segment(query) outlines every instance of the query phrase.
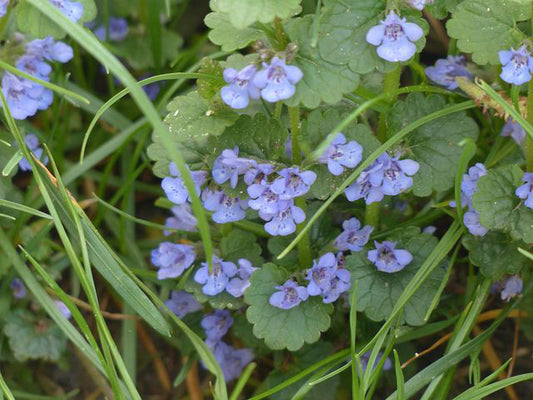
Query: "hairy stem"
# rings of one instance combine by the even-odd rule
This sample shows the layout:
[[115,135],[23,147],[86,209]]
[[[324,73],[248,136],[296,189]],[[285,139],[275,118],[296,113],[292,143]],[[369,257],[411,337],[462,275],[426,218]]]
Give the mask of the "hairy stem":
[[[291,134],[292,160],[294,165],[300,166],[301,162],[301,153],[299,143],[299,138],[301,130],[300,115],[299,107],[289,107],[288,109],[290,122]],[[312,256],[309,236],[306,234],[298,244],[298,252],[300,265],[308,269],[312,263]],[[295,205],[301,208],[306,213],[306,203],[303,197],[295,198]],[[303,229],[304,223],[297,225],[297,234]]]

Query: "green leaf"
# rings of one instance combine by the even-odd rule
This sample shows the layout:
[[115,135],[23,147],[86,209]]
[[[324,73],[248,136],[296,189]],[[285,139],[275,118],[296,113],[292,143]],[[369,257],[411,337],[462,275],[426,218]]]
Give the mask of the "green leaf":
[[[429,234],[420,234],[418,228],[411,227],[403,231],[396,237],[390,239],[398,242],[396,248],[408,250],[413,256],[412,262],[399,272],[391,273],[380,272],[367,258],[367,250],[357,253],[352,253],[346,260],[346,268],[350,270],[353,280],[358,280],[357,299],[357,305],[358,311],[364,311],[367,317],[375,321],[385,320],[391,313],[395,304],[408,284],[432,251],[438,241],[435,237]],[[421,325],[425,323],[424,318],[445,274],[445,267],[441,264],[430,275],[423,284],[414,294],[404,307],[402,318],[408,325]]]
[[[478,127],[474,120],[467,116],[465,112],[460,112],[433,120],[417,129],[407,140],[408,147],[411,153],[409,157],[420,163],[420,170],[413,177],[413,193],[418,196],[428,196],[433,191],[444,191],[453,187],[458,163],[463,149],[459,144],[465,138],[476,140],[478,135]],[[443,97],[436,95],[425,96],[420,93],[412,93],[403,101],[398,101],[391,110],[387,118],[389,132],[393,133],[422,117],[445,107],[446,103]]]
[[457,46],[463,52],[472,54],[472,60],[478,64],[499,64],[498,51],[507,50],[512,46],[516,48],[526,36],[515,26],[517,22],[529,19],[531,15],[531,2],[527,0],[465,0],[459,5],[446,25],[448,33],[451,37],[457,39]]
[[57,361],[64,350],[66,346],[66,338],[59,327],[52,321],[45,317],[38,317],[29,311],[22,309],[17,309],[6,317],[5,321],[4,332],[8,338],[10,346],[16,358],[21,362],[30,359],[41,359],[51,361]]
[[[211,106],[209,102],[201,97],[198,92],[194,91],[186,95],[178,96],[169,103],[167,107],[169,113],[165,118],[172,140],[177,147],[182,146],[191,150],[194,156],[195,151],[201,152],[210,135],[216,136],[222,134],[227,126],[231,125],[237,120],[238,115],[227,107],[217,104]],[[153,143],[148,150],[149,157],[156,162],[154,169],[154,173],[160,177],[168,176],[168,165],[170,161],[169,155],[158,134],[154,133],[152,137]],[[185,153],[189,159],[191,154]]]
[[425,9],[433,16],[438,19],[444,19],[449,13],[454,11],[458,4],[465,0],[435,0],[425,5]]
[[218,10],[227,14],[232,25],[236,28],[243,29],[255,22],[268,23],[273,21],[277,17],[283,19],[297,13],[301,10],[300,4],[301,0],[214,0],[209,4],[213,10]]
[[300,104],[308,108],[316,108],[322,101],[331,104],[339,102],[342,98],[343,94],[353,91],[359,84],[359,75],[350,70],[347,65],[328,61],[321,57],[317,48],[311,47],[309,38],[313,36],[313,16],[310,15],[303,18],[293,19],[288,21],[285,27],[290,40],[298,45],[298,52],[294,61],[294,65],[298,66],[303,72],[303,78],[297,83],[295,96],[285,102],[292,106]]
[[263,262],[261,255],[262,250],[260,245],[257,242],[257,238],[251,233],[236,229],[233,229],[230,233],[221,240],[220,246],[221,258],[227,261],[231,261],[237,263],[239,259],[243,258],[249,260],[254,267],[260,266]]
[[[366,40],[366,34],[371,27],[379,24],[380,19],[385,19],[386,0],[325,0],[323,13],[320,19],[320,26],[318,46],[321,57],[325,60],[335,64],[346,65],[354,72],[364,74],[376,69],[382,72],[388,72],[395,68],[397,64],[383,60],[377,55],[375,46],[369,44]],[[417,23],[423,30],[426,35],[429,30],[427,22],[419,17],[420,13],[414,10],[406,10],[401,14],[410,22]],[[417,52],[420,52],[425,45],[425,35],[416,42]]]
[[469,258],[472,264],[480,267],[480,271],[485,277],[490,278],[496,281],[506,274],[515,274],[519,272],[527,260],[527,259],[520,254],[517,249],[521,244],[511,241],[506,235],[499,232],[489,232],[484,236],[466,236],[463,240],[463,244],[469,251]]
[[[29,4],[26,0],[21,0],[16,9],[17,24],[20,31],[24,33],[29,33],[38,38],[43,38],[48,35],[49,35],[56,39],[60,39],[65,37],[66,33],[56,22],[44,15],[41,11]],[[83,14],[78,23],[81,24],[92,20],[96,17],[97,9],[94,0],[76,0],[83,5]]]
[[521,240],[527,243],[533,243],[533,211],[524,205],[522,201],[515,195],[516,188],[522,184],[523,171],[516,165],[511,165],[490,170],[489,172],[478,181],[477,190],[473,197],[473,205],[480,214],[480,221],[482,225],[490,229],[502,230],[511,234],[514,239]]
[[222,79],[223,73],[223,69],[219,62],[208,57],[204,57],[201,61],[199,70],[197,71],[200,73],[217,76],[221,77],[220,81],[216,81],[212,79],[198,79],[197,82],[198,92],[204,99],[208,100],[212,100],[218,93],[222,87],[226,84]]
[[[144,70],[157,67],[155,62],[150,40],[143,34],[129,34],[127,38],[120,42],[115,44],[113,48],[115,53],[119,56],[123,57],[134,70]],[[183,44],[183,38],[175,32],[166,29],[162,29],[161,34],[161,60],[164,65],[175,59]]]
[[270,296],[276,291],[275,287],[284,283],[288,277],[286,272],[273,264],[266,264],[259,270],[255,271],[251,278],[251,285],[245,293],[245,301],[249,306],[247,313],[248,321],[254,325],[253,331],[256,337],[264,339],[267,346],[274,350],[278,350],[286,348],[291,351],[299,349],[306,343],[313,343],[319,340],[321,333],[329,328],[330,322],[329,314],[334,310],[332,304],[323,304],[320,298],[312,297],[292,309],[286,310],[274,307],[269,302]]
[[[246,27],[242,29],[237,28],[231,24],[229,15],[219,11],[208,13],[204,20],[205,24],[211,29],[208,35],[209,39],[215,44],[221,46],[223,51],[232,51],[246,47],[251,43],[259,39],[263,36],[263,32],[259,29],[253,26]],[[213,5],[214,1],[211,1],[211,7],[214,11],[215,9]]]
[[239,155],[254,157],[260,160],[273,161],[279,161],[284,153],[285,149],[285,142],[288,135],[287,131],[281,124],[279,120],[267,117],[263,114],[257,114],[253,117],[246,115],[241,115],[233,125],[227,128],[222,135],[215,137],[209,137],[207,145],[208,149],[214,153],[214,157],[217,157],[223,149],[233,148],[239,145]]

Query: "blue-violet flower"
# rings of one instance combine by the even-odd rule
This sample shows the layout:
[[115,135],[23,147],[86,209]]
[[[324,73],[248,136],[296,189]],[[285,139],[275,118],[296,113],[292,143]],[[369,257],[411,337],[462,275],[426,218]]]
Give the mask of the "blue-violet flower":
[[214,296],[225,290],[229,280],[237,274],[237,268],[235,264],[231,262],[224,261],[217,256],[213,256],[212,269],[212,274],[209,273],[208,263],[206,262],[201,263],[201,267],[196,272],[194,278],[195,281],[203,286],[202,290],[205,295]]
[[247,66],[239,71],[233,68],[226,68],[223,73],[224,79],[228,84],[221,89],[221,98],[227,105],[234,109],[242,109],[248,106],[250,98],[255,99],[259,99],[260,95],[260,91],[252,81],[257,71],[257,67],[253,64]]
[[27,291],[25,286],[23,282],[18,278],[14,278],[11,283],[10,286],[11,289],[13,294],[13,297],[17,299],[22,299],[26,297],[27,295]]
[[279,171],[278,172],[279,178],[275,179],[271,185],[271,190],[279,196],[280,200],[289,200],[306,194],[309,190],[311,185],[315,182],[317,175],[311,171],[306,171],[300,172],[298,167],[293,167],[289,168],[285,168]]
[[[170,163],[169,168],[171,177],[167,177],[163,178],[161,185],[168,199],[175,204],[182,204],[191,198],[180,173],[174,163]],[[200,194],[200,186],[204,183],[208,173],[204,171],[190,171],[191,176],[196,188],[197,193]]]
[[511,118],[508,118],[506,122],[501,131],[501,136],[509,136],[520,146],[525,139],[526,133],[521,125]]
[[239,259],[238,261],[239,267],[236,276],[229,281],[226,287],[226,291],[234,297],[238,298],[242,296],[246,290],[250,285],[250,278],[253,272],[259,268],[257,268],[252,266],[251,261],[244,259]]
[[221,340],[224,335],[228,332],[234,321],[229,311],[225,310],[217,309],[211,314],[204,316],[201,321],[201,325],[204,330],[206,334],[207,340],[212,341],[217,341]]
[[501,299],[508,302],[508,301],[516,296],[522,292],[523,284],[522,280],[519,276],[515,275],[509,278],[505,283],[503,288],[501,292]]
[[346,138],[342,133],[338,133],[331,143],[318,160],[320,163],[327,164],[329,172],[336,176],[341,175],[344,171],[344,167],[349,168],[354,168],[358,165],[362,158],[362,148],[357,142],[353,140],[347,143],[346,142]]
[[224,191],[206,189],[202,193],[201,199],[206,210],[213,212],[212,217],[213,221],[221,224],[223,223],[234,222],[245,218],[245,210],[247,209],[248,205],[247,201],[227,196]]
[[151,261],[153,265],[159,269],[157,275],[159,280],[178,277],[182,275],[184,271],[192,265],[196,257],[193,246],[182,244],[176,244],[169,242],[162,242],[158,247],[151,252]]
[[[168,228],[180,230],[190,232],[197,232],[197,220],[193,213],[192,214],[191,205],[187,202],[186,202],[179,205],[177,205],[171,208],[173,215],[165,220],[165,224]],[[169,231],[165,230],[163,235],[167,236],[172,233]]]
[[274,103],[275,102],[288,99],[294,95],[295,91],[295,84],[301,80],[303,76],[302,72],[298,67],[290,65],[286,65],[285,60],[274,56],[269,64],[263,63],[264,68],[255,74],[252,81],[255,86],[260,89],[261,97],[268,102]]
[[434,66],[427,67],[425,70],[426,74],[431,80],[437,84],[445,87],[449,90],[457,89],[458,85],[455,77],[465,77],[469,79],[473,78],[472,73],[467,68],[466,59],[463,55],[455,56],[450,55],[446,58],[437,60]]
[[367,42],[377,47],[377,54],[382,58],[391,62],[407,61],[415,54],[416,50],[415,42],[423,36],[423,31],[417,24],[406,22],[406,18],[400,18],[394,11],[390,11],[385,20],[380,21],[379,25],[373,27],[367,32],[366,39]]
[[521,199],[525,200],[524,204],[529,208],[533,209],[533,173],[524,173],[522,180],[525,183],[516,189],[515,194],[517,196]]
[[298,285],[294,280],[290,279],[283,284],[284,285],[274,287],[279,291],[274,292],[269,299],[269,302],[272,306],[283,309],[290,309],[297,306],[308,298],[308,293],[305,287]]
[[400,271],[411,262],[413,258],[409,251],[401,249],[395,249],[396,242],[386,241],[380,243],[376,241],[374,242],[376,249],[368,251],[367,257],[377,268],[380,271],[388,273],[392,273]]
[[349,250],[355,252],[360,252],[364,247],[368,241],[374,227],[367,225],[362,228],[360,222],[354,217],[342,223],[343,231],[334,241],[334,245],[338,250],[343,251]]
[[520,85],[531,80],[531,72],[533,72],[533,59],[530,54],[525,45],[516,50],[511,47],[511,50],[507,51],[499,51],[498,55],[502,66],[502,70],[500,77],[506,82],[511,84]]
[[193,295],[184,291],[172,291],[169,299],[165,301],[165,305],[176,315],[181,319],[185,317],[189,313],[195,312],[201,310],[203,307],[196,299]]

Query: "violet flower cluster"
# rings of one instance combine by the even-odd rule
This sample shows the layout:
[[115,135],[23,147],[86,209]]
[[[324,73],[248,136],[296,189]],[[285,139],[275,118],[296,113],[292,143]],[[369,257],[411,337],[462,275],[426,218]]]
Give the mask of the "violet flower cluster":
[[341,251],[347,251],[358,252],[362,251],[364,247],[367,243],[374,227],[367,225],[361,228],[360,222],[354,217],[344,221],[342,225],[343,229],[342,233],[334,240],[334,246]]
[[409,251],[402,249],[395,249],[397,242],[385,241],[381,243],[376,241],[374,242],[376,249],[368,251],[367,257],[377,268],[380,272],[393,273],[398,272],[405,268],[412,260],[413,258]]
[[[484,165],[478,162],[475,166],[469,168],[468,173],[463,175],[463,178],[461,184],[461,199],[462,207],[467,207],[468,211],[464,213],[463,222],[471,234],[477,236],[484,236],[488,230],[480,223],[479,216],[479,212],[473,207],[472,198],[477,188],[477,183],[480,177],[486,175],[487,171]],[[453,207],[457,206],[453,200],[450,204]]]
[[344,172],[344,168],[355,168],[360,162],[362,158],[362,152],[363,150],[360,144],[354,140],[347,143],[346,137],[342,133],[338,133],[326,150],[324,152],[317,160],[321,163],[326,164],[330,173],[336,176],[340,175]]
[[[2,90],[10,110],[14,118],[21,120],[34,115],[39,110],[45,110],[50,106],[53,100],[53,95],[52,91],[37,83],[5,71],[2,78]],[[49,36],[43,39],[36,39],[27,43],[25,47],[26,53],[19,58],[15,64],[18,69],[44,81],[50,81],[49,76],[52,70],[49,62],[56,61],[64,63],[73,58],[73,51],[71,47],[60,41],[56,42]]]
[[307,291],[310,296],[322,296],[324,303],[331,303],[337,300],[341,294],[347,292],[350,287],[350,274],[348,270],[344,268],[344,258],[341,252],[336,256],[330,252],[320,257],[318,261],[313,261],[313,267],[308,270],[305,279],[309,281]]
[[195,272],[194,280],[203,286],[202,290],[205,295],[214,296],[223,292],[224,290],[232,296],[237,298],[243,296],[245,291],[250,285],[250,278],[252,274],[257,268],[253,267],[250,261],[243,258],[238,260],[238,268],[233,262],[225,261],[216,256],[213,256],[212,271],[210,275],[207,261],[200,264],[202,266]]
[[0,0],[0,18],[4,16],[7,12],[7,8],[9,5],[9,0]]
[[501,79],[510,84],[520,85],[529,81],[530,81],[533,70],[533,59],[528,49],[524,45],[516,50],[513,48],[507,51],[501,51],[498,53],[500,61],[502,65],[502,71],[500,75]]
[[509,117],[503,127],[500,135],[506,137],[511,137],[518,145],[522,144],[526,137],[526,132],[518,122]]
[[110,17],[109,20],[109,28],[107,33],[105,24],[102,24],[96,27],[93,31],[94,35],[101,41],[105,41],[108,36],[110,41],[118,42],[124,40],[128,34],[129,30],[127,22],[124,18]]
[[473,79],[473,75],[467,68],[466,59],[463,55],[455,56],[450,55],[446,58],[437,60],[434,66],[427,67],[425,70],[426,75],[434,82],[450,90],[455,90],[458,86],[456,79],[456,77],[464,77],[469,79]]
[[221,340],[226,335],[233,323],[233,319],[228,310],[215,310],[213,313],[206,316],[201,320],[201,325],[206,335],[205,343],[211,349],[221,368],[227,382],[231,381],[238,377],[246,366],[253,360],[254,356],[252,350],[247,348],[237,349]]
[[401,62],[409,60],[416,53],[416,47],[414,43],[420,39],[424,34],[422,29],[417,25],[413,23],[407,22],[405,18],[400,18],[394,11],[390,11],[385,20],[380,21],[379,25],[374,26],[366,33],[366,41],[371,44],[377,47],[377,53],[379,57],[391,62]]
[[520,198],[520,199],[525,200],[524,203],[525,206],[533,210],[533,173],[524,173],[522,180],[524,184],[517,188],[514,194]]
[[185,317],[187,314],[195,312],[200,311],[203,307],[196,299],[194,295],[181,290],[179,291],[172,291],[169,299],[165,301],[165,305],[176,315],[181,319]]
[[192,246],[184,244],[177,244],[169,242],[162,242],[158,247],[151,252],[151,261],[154,266],[159,269],[156,277],[160,280],[179,277],[193,264],[196,256]]
[[221,89],[221,97],[224,102],[232,108],[237,109],[241,109],[246,108],[249,104],[250,99],[259,99],[261,96],[265,101],[273,103],[282,100],[288,99],[294,95],[295,91],[295,84],[301,80],[303,76],[302,72],[298,67],[291,65],[287,65],[284,58],[277,57],[273,57],[269,63],[263,62],[260,70],[255,64],[249,65],[239,71],[233,68],[225,68],[223,75],[227,85]]
[[[40,146],[39,140],[35,134],[27,134],[25,137],[25,142],[29,149],[37,159],[38,159],[45,165],[47,165],[49,161],[48,155],[43,155],[43,150]],[[30,171],[32,168],[28,160],[24,156],[19,162],[19,168],[23,171]]]
[[345,195],[349,201],[355,201],[364,197],[366,204],[381,201],[385,195],[393,196],[402,193],[411,187],[413,183],[411,176],[417,173],[419,169],[419,164],[415,161],[407,159],[399,160],[399,154],[394,157],[390,157],[387,153],[384,153],[367,168],[361,173],[357,180],[345,189]]

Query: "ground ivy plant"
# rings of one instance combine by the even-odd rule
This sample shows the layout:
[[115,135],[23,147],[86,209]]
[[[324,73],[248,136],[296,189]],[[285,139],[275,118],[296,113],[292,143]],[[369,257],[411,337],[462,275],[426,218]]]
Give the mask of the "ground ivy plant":
[[[211,0],[202,18],[202,39],[180,36],[177,25],[187,19],[188,1],[125,2],[49,0],[0,1],[0,62],[4,129],[0,131],[0,167],[1,247],[10,261],[0,265],[0,359],[14,363],[32,360],[58,361],[67,350],[66,339],[87,346],[82,359],[109,382],[109,392],[119,398],[141,398],[135,382],[136,360],[116,346],[99,295],[123,307],[123,333],[134,348],[136,328],[146,346],[143,320],[184,356],[175,385],[186,380],[191,399],[194,385],[223,400],[234,381],[232,398],[265,398],[398,399],[423,394],[424,399],[443,399],[456,390],[460,398],[480,398],[533,376],[524,372],[491,384],[498,374],[480,370],[481,348],[494,371],[500,367],[483,345],[507,316],[525,318],[521,327],[517,322],[512,356],[516,358],[519,330],[532,337],[530,278],[533,238],[533,89],[532,0]],[[448,345],[437,361],[419,360],[418,347],[428,336],[448,330]],[[75,106],[97,115],[86,132],[65,143],[55,137],[61,129],[85,130],[85,118]],[[471,381],[452,387],[455,369],[469,355]],[[64,99],[54,102],[54,91],[74,103],[77,117],[65,125]],[[122,109],[115,103],[130,92],[136,102]],[[210,383],[200,388],[196,358]],[[81,303],[94,313],[89,325],[84,318]],[[50,221],[24,227],[29,217]],[[495,319],[494,323],[481,334],[480,322]],[[102,105],[100,83],[111,99]],[[79,201],[90,190],[97,196],[86,202]],[[81,164],[72,163],[72,153],[81,154]],[[88,75],[97,83],[92,96]],[[84,65],[81,56],[100,61]],[[135,223],[151,229],[137,233]],[[82,186],[73,182],[87,174]]]

